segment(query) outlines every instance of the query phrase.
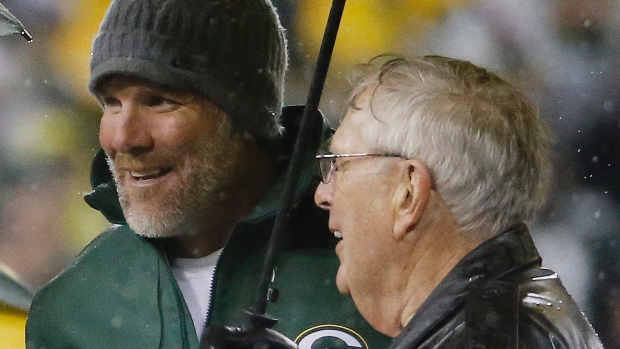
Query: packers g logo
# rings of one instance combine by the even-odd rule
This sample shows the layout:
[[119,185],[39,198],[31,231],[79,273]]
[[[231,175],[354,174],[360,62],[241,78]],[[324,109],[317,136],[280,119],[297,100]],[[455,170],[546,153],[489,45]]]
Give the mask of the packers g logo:
[[346,327],[338,325],[319,325],[304,331],[295,338],[295,342],[298,346],[299,349],[334,349],[355,348],[368,349],[368,346],[364,339],[356,332]]

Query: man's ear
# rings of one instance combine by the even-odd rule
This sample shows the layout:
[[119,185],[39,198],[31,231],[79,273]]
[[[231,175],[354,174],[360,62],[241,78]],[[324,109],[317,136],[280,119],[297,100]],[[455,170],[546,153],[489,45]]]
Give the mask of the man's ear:
[[406,160],[406,167],[403,177],[403,181],[398,189],[394,199],[395,219],[393,231],[394,237],[397,241],[402,240],[408,232],[412,230],[419,222],[424,212],[430,197],[430,193],[432,189],[430,174],[426,166],[418,160],[413,159],[411,160]]

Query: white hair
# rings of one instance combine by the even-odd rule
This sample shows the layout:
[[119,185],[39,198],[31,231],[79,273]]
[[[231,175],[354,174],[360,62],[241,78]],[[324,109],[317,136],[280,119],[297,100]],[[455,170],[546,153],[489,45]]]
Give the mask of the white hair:
[[389,153],[421,160],[429,169],[434,187],[451,209],[462,231],[487,239],[519,221],[532,222],[536,213],[544,204],[549,186],[550,164],[551,133],[539,116],[538,110],[525,95],[495,75],[468,62],[437,56],[427,56],[415,59],[393,58],[382,64],[372,63],[365,66],[372,69],[359,78],[351,96],[350,104],[354,109],[359,96],[366,91],[370,94],[366,106],[378,122],[367,122],[362,132],[364,140],[374,152]]

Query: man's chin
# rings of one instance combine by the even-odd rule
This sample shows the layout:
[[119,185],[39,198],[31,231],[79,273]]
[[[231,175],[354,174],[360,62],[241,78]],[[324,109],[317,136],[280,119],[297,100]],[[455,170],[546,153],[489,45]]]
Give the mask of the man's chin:
[[174,228],[178,225],[159,220],[153,219],[147,219],[143,217],[129,216],[127,219],[128,226],[132,229],[133,232],[140,236],[148,238],[168,238],[177,236],[181,234],[181,229]]
[[338,270],[336,277],[336,283],[338,290],[341,294],[348,295],[350,294],[350,291],[347,282],[346,284],[346,279],[343,274],[342,265]]
[[179,233],[164,231],[165,232],[149,230],[144,230],[133,228],[129,225],[133,232],[137,235],[147,238],[169,238],[174,237],[180,235]]

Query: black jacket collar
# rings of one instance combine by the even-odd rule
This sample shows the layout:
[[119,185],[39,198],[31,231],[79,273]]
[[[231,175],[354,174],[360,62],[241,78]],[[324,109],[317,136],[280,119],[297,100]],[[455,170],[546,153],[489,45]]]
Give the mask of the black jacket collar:
[[[442,321],[453,313],[460,311],[464,304],[469,291],[492,280],[500,279],[518,270],[534,265],[540,265],[541,259],[525,224],[519,223],[480,245],[464,257],[439,284],[422,305],[414,316],[393,343],[406,343],[405,347],[414,347],[424,339],[428,333],[432,333],[434,328],[441,325]],[[397,345],[393,349],[402,347]]]

